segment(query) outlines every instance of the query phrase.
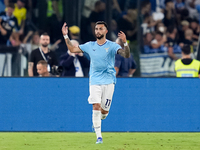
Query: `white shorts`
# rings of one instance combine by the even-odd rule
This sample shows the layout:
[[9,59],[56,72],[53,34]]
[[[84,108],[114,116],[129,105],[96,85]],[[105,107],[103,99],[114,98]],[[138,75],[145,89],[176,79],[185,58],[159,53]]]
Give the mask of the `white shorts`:
[[88,99],[89,104],[99,103],[101,104],[101,108],[106,111],[109,111],[111,104],[114,91],[114,86],[116,85],[112,84],[107,84],[109,85],[90,85],[90,95]]

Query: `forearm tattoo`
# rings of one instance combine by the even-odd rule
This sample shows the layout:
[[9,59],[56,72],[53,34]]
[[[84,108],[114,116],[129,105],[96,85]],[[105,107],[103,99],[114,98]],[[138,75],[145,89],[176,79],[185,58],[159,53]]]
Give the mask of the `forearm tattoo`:
[[28,63],[28,69],[32,69],[33,65],[33,63]]
[[73,48],[73,46],[69,38],[65,39],[67,40],[67,44],[68,46],[72,46]]
[[120,49],[118,50],[118,54],[119,54],[125,58],[129,58],[130,56],[130,50],[129,46],[124,46],[124,49]]

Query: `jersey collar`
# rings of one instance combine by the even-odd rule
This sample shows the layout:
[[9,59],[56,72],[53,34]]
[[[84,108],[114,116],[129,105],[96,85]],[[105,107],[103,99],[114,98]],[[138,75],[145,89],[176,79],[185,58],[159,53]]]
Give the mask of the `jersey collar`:
[[102,46],[107,43],[107,38],[106,41],[102,44],[101,45],[97,43],[97,40],[96,43],[100,46]]

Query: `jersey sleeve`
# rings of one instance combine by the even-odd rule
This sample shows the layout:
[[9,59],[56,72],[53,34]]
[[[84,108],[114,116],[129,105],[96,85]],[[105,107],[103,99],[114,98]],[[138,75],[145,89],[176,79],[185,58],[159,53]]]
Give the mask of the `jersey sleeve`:
[[84,52],[88,53],[89,48],[90,50],[90,44],[92,43],[88,42],[87,43],[79,45],[79,48]]
[[119,44],[115,43],[114,44],[114,53],[117,54],[117,52],[119,49],[123,49],[122,48]]

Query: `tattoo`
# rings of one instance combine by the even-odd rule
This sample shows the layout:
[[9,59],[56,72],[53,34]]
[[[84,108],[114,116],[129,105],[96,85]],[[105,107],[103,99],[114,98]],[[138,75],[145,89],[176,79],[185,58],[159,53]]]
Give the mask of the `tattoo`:
[[117,53],[124,57],[125,58],[129,58],[130,56],[130,50],[129,46],[124,46],[124,49],[119,49]]
[[29,62],[28,65],[28,69],[32,69],[33,65],[33,62]]
[[73,46],[69,38],[65,39],[67,40],[67,45],[72,46]]

